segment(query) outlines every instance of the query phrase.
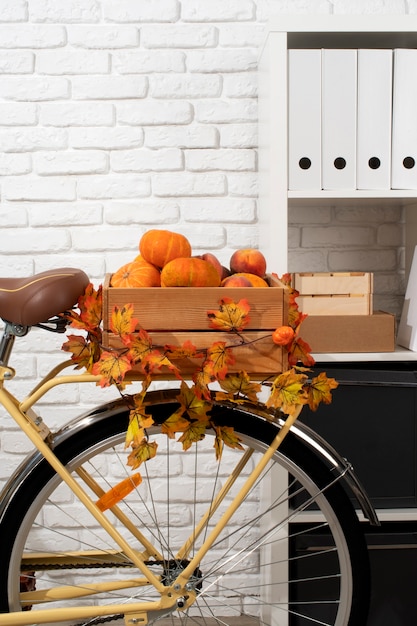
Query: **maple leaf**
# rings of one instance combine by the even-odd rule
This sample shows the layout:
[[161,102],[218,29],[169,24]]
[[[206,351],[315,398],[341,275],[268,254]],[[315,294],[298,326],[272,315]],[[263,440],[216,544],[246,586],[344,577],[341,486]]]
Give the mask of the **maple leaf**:
[[102,285],[96,291],[90,282],[86,288],[84,293],[79,297],[77,305],[80,312],[79,314],[74,311],[71,311],[68,316],[71,321],[71,326],[80,329],[95,333],[102,321]]
[[92,369],[92,373],[95,375],[100,375],[101,379],[99,383],[100,387],[106,387],[115,384],[120,384],[123,380],[126,372],[132,369],[132,364],[128,356],[120,354],[116,352],[103,351],[100,360],[95,363]]
[[308,388],[308,403],[311,410],[316,411],[320,403],[330,404],[332,400],[331,390],[337,388],[339,383],[333,378],[328,378],[325,372],[321,372],[318,376],[313,378]]
[[121,337],[122,341],[127,339],[128,340],[138,324],[138,320],[133,317],[134,312],[134,308],[132,304],[127,304],[120,308],[115,306],[112,313],[110,323],[110,328],[111,332]]
[[181,379],[181,377],[178,368],[162,353],[159,350],[153,349],[144,356],[141,361],[142,368],[144,372],[151,373],[155,371],[155,369],[160,369],[163,367],[167,367],[171,371],[172,371],[177,378]]
[[211,310],[207,311],[207,315],[210,321],[209,326],[211,328],[231,332],[240,332],[246,327],[250,320],[249,314],[250,306],[246,299],[241,299],[237,304],[230,297],[226,297],[220,300],[219,310]]
[[201,358],[205,356],[205,353],[197,350],[196,346],[189,340],[187,340],[180,346],[168,345],[170,344],[165,345],[164,348],[165,353],[170,360],[182,359],[187,358]]
[[127,465],[133,469],[137,469],[142,463],[155,457],[157,450],[158,444],[155,442],[151,442],[144,440],[136,447],[134,447],[128,457]]
[[[232,396],[230,399],[234,400],[236,395],[242,396],[253,402],[257,402],[257,393],[261,392],[262,386],[258,383],[251,382],[249,375],[244,370],[236,374],[227,374],[225,378],[219,382],[222,389],[228,392]],[[215,395],[219,400],[219,393]]]
[[193,375],[192,378],[196,395],[200,398],[204,398],[209,401],[211,400],[211,393],[208,385],[214,381],[215,379],[211,371],[211,367],[207,368],[203,367],[196,370]]
[[68,341],[63,344],[62,347],[63,350],[71,353],[72,355],[71,359],[77,364],[77,369],[84,366],[85,368],[90,363],[91,355],[90,346],[85,337],[81,336],[73,335],[68,335],[67,337]]
[[307,403],[307,394],[304,385],[308,375],[301,373],[297,373],[293,368],[278,375],[274,380],[272,384],[270,396],[266,402],[267,407],[273,407],[281,409],[285,413],[289,415],[293,414],[297,409],[298,405]]
[[231,349],[226,347],[226,342],[214,342],[207,350],[207,356],[203,366],[207,373],[211,374],[215,378],[221,380],[226,376],[228,370],[228,366],[235,364],[235,358]]
[[224,444],[231,448],[242,450],[244,449],[240,442],[241,440],[232,427],[226,426],[214,426],[216,434],[214,446],[216,451],[216,459],[219,460],[222,454]]
[[144,359],[148,354],[152,352],[152,341],[149,335],[144,329],[140,329],[138,333],[134,337],[130,343],[129,350],[129,356],[133,362],[133,363],[137,363]]
[[161,432],[166,434],[171,439],[175,438],[175,434],[178,432],[183,432],[189,427],[190,421],[184,418],[183,415],[184,410],[182,406],[161,424]]
[[182,436],[177,440],[183,444],[183,449],[186,450],[190,448],[192,444],[203,439],[204,439],[206,430],[209,425],[209,421],[196,421],[189,423],[187,428],[184,431]]
[[207,420],[207,412],[212,408],[212,404],[203,398],[199,397],[194,386],[190,387],[183,381],[180,388],[180,393],[177,397],[177,399],[180,403],[184,413],[191,419],[200,420]]
[[293,366],[300,362],[309,367],[314,365],[315,361],[311,354],[311,347],[301,337],[297,336],[291,344],[289,348],[288,359],[289,365]]
[[144,407],[140,405],[132,409],[129,416],[129,423],[126,435],[125,447],[127,448],[131,445],[134,447],[138,446],[145,436],[145,429],[150,427],[154,422],[152,417],[146,413]]

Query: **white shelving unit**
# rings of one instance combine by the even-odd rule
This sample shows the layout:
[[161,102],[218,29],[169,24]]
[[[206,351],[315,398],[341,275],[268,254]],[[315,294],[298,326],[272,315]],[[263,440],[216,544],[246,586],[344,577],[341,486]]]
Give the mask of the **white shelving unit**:
[[[287,51],[292,48],[395,48],[400,47],[417,48],[417,15],[365,15],[361,16],[309,15],[282,16],[271,22],[259,60],[259,161],[260,185],[259,206],[260,246],[267,256],[268,265],[281,274],[288,271],[288,210],[292,205],[303,206],[336,206],[342,202],[346,205],[392,205],[404,207],[406,223],[406,273],[408,273],[417,239],[417,190],[358,191],[354,190],[320,191],[288,191],[288,167],[287,160],[288,148]],[[398,348],[395,353],[346,355],[316,355],[317,360],[323,361],[334,360],[417,360],[417,353]]]

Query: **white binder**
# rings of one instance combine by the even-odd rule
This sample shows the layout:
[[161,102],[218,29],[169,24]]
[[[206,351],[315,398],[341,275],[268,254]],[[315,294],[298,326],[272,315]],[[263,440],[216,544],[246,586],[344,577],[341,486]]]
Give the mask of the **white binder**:
[[392,50],[384,49],[358,49],[357,143],[357,189],[391,189],[391,130],[392,108]]
[[288,187],[291,190],[314,189],[321,189],[321,51],[316,49],[289,49],[288,54]]
[[357,50],[351,49],[322,49],[322,189],[356,189],[356,138],[357,84]]
[[392,154],[392,189],[417,189],[417,49],[394,49],[393,105]]

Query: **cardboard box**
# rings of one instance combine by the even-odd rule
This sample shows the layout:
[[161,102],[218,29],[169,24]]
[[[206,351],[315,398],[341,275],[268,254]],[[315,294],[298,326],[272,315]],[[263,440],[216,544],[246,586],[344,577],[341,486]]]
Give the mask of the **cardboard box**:
[[[138,318],[140,326],[148,332],[155,347],[169,344],[178,346],[189,340],[199,349],[203,350],[218,341],[224,341],[227,345],[236,346],[233,351],[236,362],[229,368],[230,372],[246,371],[254,379],[260,380],[286,370],[288,366],[287,352],[272,342],[271,334],[278,326],[288,323],[288,289],[279,281],[272,277],[268,277],[270,288],[168,288],[133,288],[123,289],[110,287],[110,275],[106,275],[103,291],[103,342],[105,347],[120,348],[121,344],[118,338],[110,332],[110,321],[112,312],[115,306],[121,307],[126,304],[133,304],[135,317]],[[234,333],[217,331],[209,328],[208,310],[219,310],[220,299],[228,297],[237,302],[244,298],[250,303],[249,323],[241,334],[246,341],[243,345],[240,337]],[[183,375],[193,374],[199,362],[188,358],[176,363],[180,368]],[[162,369],[160,378],[165,379],[171,377],[167,369]]]
[[373,307],[372,297],[373,287],[373,274],[364,272],[341,272],[339,273],[299,273],[293,274],[293,286],[300,294],[296,299],[301,312],[311,315],[372,315]]
[[300,330],[300,335],[310,346],[313,354],[328,353],[342,353],[393,352],[395,348],[395,315],[379,311],[367,316],[359,315],[309,316],[303,321]]

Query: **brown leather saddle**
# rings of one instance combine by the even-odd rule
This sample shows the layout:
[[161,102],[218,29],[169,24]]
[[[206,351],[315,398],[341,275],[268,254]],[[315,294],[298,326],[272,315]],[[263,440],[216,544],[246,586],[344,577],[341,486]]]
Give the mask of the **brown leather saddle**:
[[86,274],[82,270],[71,268],[59,268],[40,273],[24,278],[0,278],[0,318],[8,322],[25,326],[32,326],[47,321],[61,313],[69,310],[77,303],[78,299],[84,292],[90,281]]

